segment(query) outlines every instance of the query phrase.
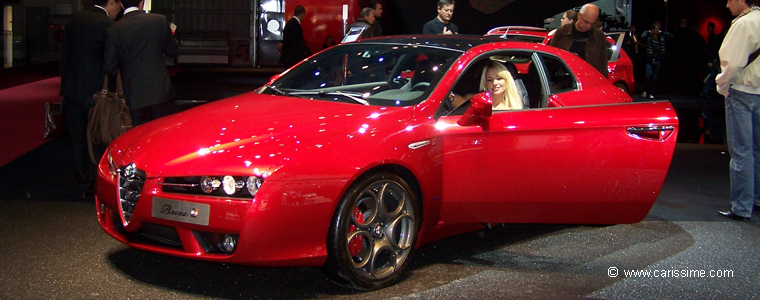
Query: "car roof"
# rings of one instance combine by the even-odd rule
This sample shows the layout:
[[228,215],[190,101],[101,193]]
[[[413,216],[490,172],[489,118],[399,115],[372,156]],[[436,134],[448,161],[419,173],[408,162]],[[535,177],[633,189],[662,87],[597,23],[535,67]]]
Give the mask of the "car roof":
[[386,36],[363,39],[355,43],[378,43],[404,45],[418,45],[431,46],[445,48],[464,52],[475,46],[495,42],[503,42],[503,40],[496,37],[472,35],[403,35],[399,36]]

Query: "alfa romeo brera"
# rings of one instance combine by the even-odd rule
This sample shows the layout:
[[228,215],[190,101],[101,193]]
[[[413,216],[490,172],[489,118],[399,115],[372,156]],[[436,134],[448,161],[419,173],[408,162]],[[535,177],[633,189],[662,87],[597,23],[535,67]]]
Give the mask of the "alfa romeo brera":
[[[677,116],[669,102],[636,103],[580,58],[563,50],[535,43],[511,42],[494,37],[456,36],[411,36],[376,38],[338,45],[318,53],[279,75],[255,91],[196,107],[131,129],[111,143],[99,164],[96,200],[99,223],[108,234],[134,248],[188,259],[266,267],[320,267],[333,281],[358,289],[373,289],[391,285],[407,270],[415,250],[430,242],[491,224],[508,223],[615,224],[639,222],[647,215],[663,184],[672,156],[678,128]],[[502,63],[510,70],[526,106],[522,110],[493,111],[489,92],[481,92],[480,82],[484,63]],[[477,94],[463,103],[454,105],[455,95]]]

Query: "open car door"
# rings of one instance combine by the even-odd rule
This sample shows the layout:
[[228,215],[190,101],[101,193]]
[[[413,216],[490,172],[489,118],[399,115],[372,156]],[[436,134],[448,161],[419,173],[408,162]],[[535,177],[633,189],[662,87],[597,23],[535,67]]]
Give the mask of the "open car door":
[[[658,195],[667,173],[675,146],[678,124],[675,112],[669,102],[649,102],[506,111],[495,112],[489,117],[484,113],[469,116],[474,125],[462,126],[456,123],[464,116],[443,116],[438,121],[443,149],[443,188],[441,208],[441,219],[453,223],[571,223],[594,224],[636,223],[646,216]],[[474,102],[468,113],[475,107]]]

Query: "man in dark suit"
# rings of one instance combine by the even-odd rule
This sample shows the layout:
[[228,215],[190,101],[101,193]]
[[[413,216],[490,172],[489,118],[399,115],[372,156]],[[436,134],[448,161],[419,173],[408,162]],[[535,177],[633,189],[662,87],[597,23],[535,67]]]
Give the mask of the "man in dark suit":
[[346,28],[357,28],[361,27],[364,28],[361,37],[362,39],[369,38],[374,36],[374,28],[375,16],[374,11],[371,7],[366,7],[361,10],[360,14],[360,18],[355,21],[355,22],[351,24]]
[[299,5],[294,10],[294,17],[286,23],[283,32],[282,54],[280,59],[286,70],[310,55],[311,51],[307,46],[303,34],[301,23],[305,16],[305,11],[304,7]]
[[131,113],[134,127],[171,113],[172,105],[171,100],[174,95],[173,86],[165,62],[165,56],[176,57],[177,47],[170,24],[164,16],[159,14],[147,13],[143,11],[144,0],[121,0],[125,9],[123,18],[108,29],[108,35],[106,46],[104,68],[109,75],[114,76],[120,71],[124,90],[124,94]]
[[61,88],[59,93],[63,98],[63,104],[72,143],[74,169],[79,191],[84,195],[91,193],[96,174],[96,165],[90,161],[87,144],[87,127],[89,111],[94,105],[93,94],[101,90],[104,82],[103,58],[107,33],[106,29],[113,24],[122,8],[121,0],[96,0],[94,6],[73,14],[66,26],[63,43],[60,50]]
[[372,37],[378,37],[383,35],[383,32],[382,27],[380,23],[380,19],[382,16],[383,10],[383,6],[381,2],[381,0],[372,0],[370,3],[369,7],[373,9],[374,11],[374,21],[372,24],[373,33]]

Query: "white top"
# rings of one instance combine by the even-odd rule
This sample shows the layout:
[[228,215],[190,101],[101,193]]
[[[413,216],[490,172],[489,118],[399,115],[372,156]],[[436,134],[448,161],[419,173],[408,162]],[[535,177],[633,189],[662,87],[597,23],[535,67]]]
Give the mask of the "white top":
[[109,14],[107,10],[101,6],[97,5],[95,5],[93,6],[99,8],[105,12],[108,17],[109,15]]
[[728,97],[728,92],[729,86],[739,91],[752,94],[760,94],[760,57],[745,68],[749,55],[754,51],[760,47],[760,10],[754,9],[748,13],[734,20],[719,50],[722,72],[716,77],[717,89],[720,94]]
[[132,7],[128,7],[130,8],[125,9],[124,14],[126,14],[130,12],[139,10],[139,8],[134,6]]

